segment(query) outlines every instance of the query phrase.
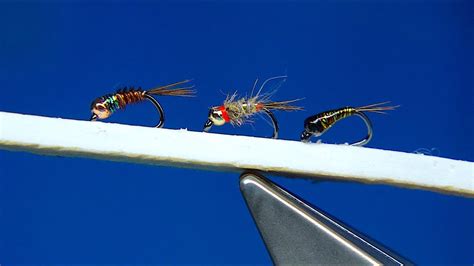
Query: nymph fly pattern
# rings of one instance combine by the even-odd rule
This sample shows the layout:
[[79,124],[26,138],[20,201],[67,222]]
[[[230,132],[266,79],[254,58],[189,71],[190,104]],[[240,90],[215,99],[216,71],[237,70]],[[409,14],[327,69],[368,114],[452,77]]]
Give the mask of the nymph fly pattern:
[[[221,126],[227,123],[229,123],[235,126],[240,126],[246,122],[249,122],[253,116],[260,113],[264,113],[270,117],[274,128],[272,138],[277,138],[279,129],[277,121],[272,111],[276,110],[289,111],[293,111],[302,110],[302,108],[290,104],[299,100],[280,101],[276,102],[270,100],[271,94],[261,94],[262,90],[269,81],[277,79],[283,79],[287,76],[278,76],[266,80],[262,85],[256,95],[254,96],[238,98],[236,93],[228,96],[222,105],[212,107],[209,112],[208,119],[204,126],[204,131],[209,131],[212,125]],[[255,83],[254,88],[257,83],[258,79]]]
[[382,106],[390,102],[382,102],[384,103],[379,103],[356,108],[352,107],[346,107],[329,111],[323,112],[307,118],[304,123],[304,130],[301,136],[301,140],[304,142],[308,142],[311,136],[320,136],[323,134],[331,127],[340,120],[355,115],[360,117],[364,121],[366,125],[368,130],[368,134],[365,138],[350,145],[362,146],[368,143],[371,139],[373,134],[372,125],[369,119],[364,112],[385,113],[385,111],[393,110],[400,106]]
[[90,119],[92,121],[99,119],[105,119],[112,115],[116,110],[123,109],[129,104],[140,102],[146,100],[144,99],[151,101],[160,114],[160,119],[156,127],[159,128],[163,126],[165,118],[163,109],[157,100],[151,95],[166,96],[186,96],[184,97],[194,96],[195,91],[190,89],[194,86],[182,87],[178,87],[176,86],[190,82],[190,80],[185,80],[179,82],[151,89],[146,91],[139,88],[135,89],[132,87],[126,87],[118,91],[114,94],[108,94],[94,100],[91,105],[91,109],[92,115]]

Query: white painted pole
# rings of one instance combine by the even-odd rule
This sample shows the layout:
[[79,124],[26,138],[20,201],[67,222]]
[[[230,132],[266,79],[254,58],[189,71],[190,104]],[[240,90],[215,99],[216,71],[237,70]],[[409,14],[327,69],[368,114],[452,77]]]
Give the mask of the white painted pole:
[[0,149],[18,150],[42,154],[85,157],[99,159],[131,162],[222,171],[241,171],[252,169],[279,175],[295,177],[337,179],[357,181],[367,183],[380,183],[417,188],[474,197],[474,163],[431,156],[343,145],[317,144],[309,144],[293,141],[196,132],[182,130],[162,129],[97,122],[82,121],[0,112]]

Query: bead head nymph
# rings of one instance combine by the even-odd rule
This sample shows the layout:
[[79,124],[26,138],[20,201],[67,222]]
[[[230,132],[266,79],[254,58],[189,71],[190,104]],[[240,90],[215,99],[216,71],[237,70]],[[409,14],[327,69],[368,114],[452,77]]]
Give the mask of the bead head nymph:
[[103,97],[99,97],[92,102],[91,107],[91,111],[92,115],[91,120],[104,119],[108,118],[112,113],[112,111],[109,107],[110,103],[109,105],[107,101],[108,100]]
[[209,112],[209,116],[208,118],[212,121],[214,125],[219,126],[221,126],[228,122],[230,122],[230,118],[229,117],[226,109],[225,106],[219,106],[217,107],[212,107]]
[[230,122],[230,118],[224,105],[220,106],[211,107],[209,111],[208,118],[204,126],[204,131],[209,131],[209,130],[213,125],[220,126],[224,125],[225,123]]

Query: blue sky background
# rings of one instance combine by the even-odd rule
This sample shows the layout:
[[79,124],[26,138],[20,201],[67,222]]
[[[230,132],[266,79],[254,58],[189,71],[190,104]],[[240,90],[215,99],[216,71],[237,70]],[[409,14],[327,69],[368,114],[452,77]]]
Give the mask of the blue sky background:
[[[276,114],[281,125],[280,138],[297,140],[307,116],[329,109],[350,105],[357,106],[388,100],[403,106],[387,115],[370,114],[375,133],[369,147],[411,152],[420,148],[437,149],[442,157],[474,161],[473,142],[474,5],[468,1],[405,2],[389,1],[384,3],[339,1],[311,3],[240,3],[82,4],[74,3],[0,4],[0,110],[20,113],[85,120],[90,116],[89,106],[93,99],[127,84],[147,88],[193,77],[200,96],[194,99],[159,98],[167,114],[166,128],[185,128],[201,131],[209,106],[220,104],[225,96],[220,92],[249,91],[255,78],[266,78],[287,73],[289,78],[273,98],[284,99],[304,97],[305,112]],[[239,191],[237,174],[150,166],[73,158],[49,157],[17,152],[0,151],[0,262],[85,263],[271,263]],[[271,177],[274,181],[415,262],[423,264],[442,263],[473,265],[474,259],[474,200],[460,197],[380,185],[368,185],[346,182],[325,182],[314,184],[306,180]],[[156,113],[148,103],[133,106],[112,116],[108,122],[144,125],[156,124]],[[365,132],[364,124],[355,118],[338,124],[322,137],[324,142],[339,143],[359,139]],[[214,127],[212,132],[264,136],[271,134],[271,127],[260,120],[252,127]]]

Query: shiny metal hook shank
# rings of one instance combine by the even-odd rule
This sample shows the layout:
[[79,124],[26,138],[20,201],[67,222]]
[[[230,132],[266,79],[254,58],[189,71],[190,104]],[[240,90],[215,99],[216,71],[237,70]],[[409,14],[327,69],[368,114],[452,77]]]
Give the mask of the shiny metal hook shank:
[[213,124],[212,120],[208,119],[205,124],[203,130],[205,132],[209,132],[211,128],[213,125]]

